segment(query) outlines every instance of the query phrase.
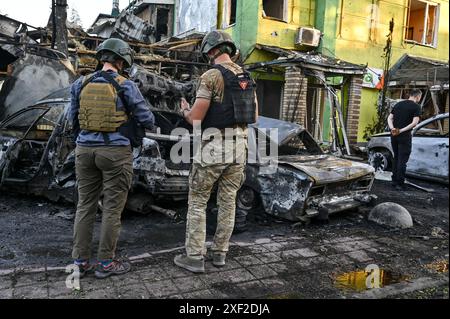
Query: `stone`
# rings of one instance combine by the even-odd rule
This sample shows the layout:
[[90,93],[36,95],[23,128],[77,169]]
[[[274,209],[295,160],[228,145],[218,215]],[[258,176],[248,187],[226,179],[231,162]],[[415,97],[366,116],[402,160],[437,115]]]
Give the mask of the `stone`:
[[378,205],[373,208],[370,212],[368,218],[371,221],[381,225],[393,228],[409,228],[413,226],[413,222],[412,218],[407,209],[400,205],[392,202],[386,202]]

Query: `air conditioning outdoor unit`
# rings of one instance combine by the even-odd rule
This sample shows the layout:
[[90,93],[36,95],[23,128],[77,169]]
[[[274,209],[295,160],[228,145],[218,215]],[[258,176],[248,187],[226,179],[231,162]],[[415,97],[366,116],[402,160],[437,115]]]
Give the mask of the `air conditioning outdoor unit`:
[[298,30],[295,42],[296,45],[304,45],[314,47],[318,47],[320,43],[321,34],[320,30],[312,28],[304,27],[300,27]]

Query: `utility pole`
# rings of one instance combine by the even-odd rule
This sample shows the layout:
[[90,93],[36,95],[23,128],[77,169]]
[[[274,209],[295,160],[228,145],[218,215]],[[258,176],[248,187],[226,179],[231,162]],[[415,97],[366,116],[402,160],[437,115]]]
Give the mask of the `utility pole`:
[[52,0],[52,16],[53,14],[52,21],[53,26],[52,43],[52,49],[56,45],[57,50],[61,51],[68,57],[68,34],[66,22],[67,22],[67,0]]
[[384,59],[383,85],[381,95],[382,93],[381,100],[381,108],[387,108],[387,106],[385,106],[386,101],[386,97],[390,74],[389,75],[390,66],[390,62],[392,54],[392,42],[394,26],[394,18],[392,18],[389,24],[389,33],[387,36],[386,46],[384,48],[384,54],[383,56],[385,60]]

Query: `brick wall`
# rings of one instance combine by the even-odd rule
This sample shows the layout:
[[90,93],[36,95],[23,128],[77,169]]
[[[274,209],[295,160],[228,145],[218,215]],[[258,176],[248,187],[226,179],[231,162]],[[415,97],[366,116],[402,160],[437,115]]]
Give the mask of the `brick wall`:
[[296,67],[290,67],[286,69],[285,78],[285,82],[281,114],[281,119],[287,121],[292,121],[294,115],[294,122],[305,126],[306,106],[307,84],[307,78],[303,74],[300,68]]
[[347,120],[346,124],[347,136],[350,144],[356,144],[357,142],[360,111],[361,99],[361,92],[362,88],[363,78],[359,76],[354,76],[351,80],[349,92],[349,102],[347,114]]

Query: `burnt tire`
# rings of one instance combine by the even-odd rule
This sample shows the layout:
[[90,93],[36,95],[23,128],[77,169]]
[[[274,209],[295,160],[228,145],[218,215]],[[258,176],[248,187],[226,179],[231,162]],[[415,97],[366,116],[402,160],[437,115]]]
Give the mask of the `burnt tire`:
[[380,170],[383,171],[387,171],[391,170],[392,164],[392,157],[389,151],[384,149],[374,149],[369,151],[369,164],[373,167],[374,167],[376,171]]
[[[247,212],[239,208],[236,208],[235,219],[235,223],[233,231],[233,234],[241,233],[247,231],[248,227],[247,222]],[[206,230],[208,235],[214,235],[217,225],[217,220],[218,208],[212,208],[207,211]]]

